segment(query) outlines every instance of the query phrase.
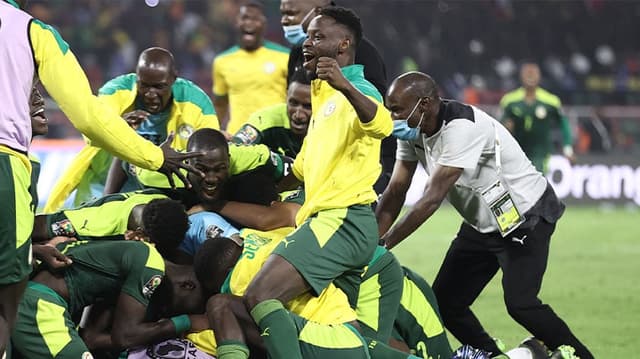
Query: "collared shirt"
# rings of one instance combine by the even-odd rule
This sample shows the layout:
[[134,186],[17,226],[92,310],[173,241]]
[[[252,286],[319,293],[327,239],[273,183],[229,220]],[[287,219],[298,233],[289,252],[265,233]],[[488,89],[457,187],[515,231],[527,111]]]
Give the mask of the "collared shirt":
[[461,176],[450,189],[447,195],[448,200],[457,210],[468,224],[480,232],[485,233],[498,231],[497,225],[488,207],[478,193],[487,188],[500,178],[497,170],[495,151],[496,131],[501,142],[501,176],[511,190],[513,200],[522,215],[531,209],[542,196],[547,186],[547,182],[543,175],[535,169],[511,134],[496,120],[478,108],[449,100],[442,100],[438,117],[441,128],[433,135],[428,137],[423,134],[416,140],[408,141],[398,140],[397,159],[405,161],[419,161],[430,176],[438,165],[453,167],[464,169]]
[[354,108],[345,96],[325,81],[317,79],[311,83],[311,99],[313,111],[308,131],[301,150],[294,162],[293,174],[305,183],[306,199],[295,220],[299,225],[308,217],[322,210],[347,207],[359,204],[369,204],[377,199],[373,186],[379,176],[381,168],[379,161],[381,140],[390,134],[393,126],[389,112],[382,104],[382,97],[373,85],[364,78],[362,65],[351,65],[342,68],[343,75],[361,92],[375,103],[378,107],[375,117],[368,123],[361,122]]

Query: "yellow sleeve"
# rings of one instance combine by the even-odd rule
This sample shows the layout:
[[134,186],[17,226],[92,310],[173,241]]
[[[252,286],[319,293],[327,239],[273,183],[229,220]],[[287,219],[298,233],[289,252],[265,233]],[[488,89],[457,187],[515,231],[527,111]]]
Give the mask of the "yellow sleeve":
[[85,173],[91,164],[91,161],[101,149],[88,145],[86,145],[76,156],[63,174],[58,180],[51,191],[43,210],[43,213],[52,213],[61,209],[66,199],[76,188],[82,179]]
[[162,166],[164,160],[162,150],[140,136],[123,121],[114,111],[103,104],[92,92],[85,74],[68,46],[55,29],[37,20],[33,20],[29,28],[31,44],[38,70],[39,77],[44,87],[79,131],[92,141],[92,145],[103,148],[119,158],[141,167],[155,170]]
[[130,106],[131,106],[132,102],[130,98],[131,97],[130,92],[132,91],[116,91],[112,94],[98,94],[98,100],[108,107],[116,111],[119,115],[123,115]]
[[292,168],[292,172],[298,180],[304,182],[304,174],[303,169],[304,161],[304,157],[306,146],[306,141],[303,141],[303,143],[300,151],[297,155],[294,161]]
[[226,96],[228,93],[228,87],[223,74],[223,67],[221,63],[221,58],[216,58],[213,63],[213,92],[214,96]]
[[377,105],[377,111],[375,116],[370,122],[366,123],[359,121],[361,127],[367,135],[378,139],[382,139],[390,135],[393,128],[393,123],[389,111],[385,108],[383,104],[379,102],[372,97],[368,97]]

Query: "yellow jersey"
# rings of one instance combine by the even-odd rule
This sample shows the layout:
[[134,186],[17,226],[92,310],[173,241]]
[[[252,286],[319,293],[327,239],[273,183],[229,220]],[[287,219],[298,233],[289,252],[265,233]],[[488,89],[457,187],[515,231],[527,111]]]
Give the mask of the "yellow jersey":
[[296,219],[297,224],[301,224],[310,216],[322,210],[347,207],[359,204],[369,204],[377,199],[373,187],[381,171],[379,160],[381,140],[391,134],[393,125],[390,114],[382,103],[382,97],[375,87],[364,78],[363,65],[351,65],[342,68],[343,75],[361,92],[372,100],[378,107],[375,118],[366,124],[361,122],[354,108],[345,96],[339,91],[330,86],[327,82],[319,79],[313,80],[311,88],[311,99],[313,111],[308,131],[301,150],[293,164],[293,174],[305,184],[306,201],[298,213]]
[[237,46],[231,48],[218,55],[214,60],[212,69],[213,75],[213,94],[219,97],[228,96],[229,106],[229,122],[226,128],[227,132],[235,134],[246,121],[253,112],[262,108],[286,101],[287,73],[287,67],[289,55],[289,49],[266,40],[261,47],[254,51],[249,52]]

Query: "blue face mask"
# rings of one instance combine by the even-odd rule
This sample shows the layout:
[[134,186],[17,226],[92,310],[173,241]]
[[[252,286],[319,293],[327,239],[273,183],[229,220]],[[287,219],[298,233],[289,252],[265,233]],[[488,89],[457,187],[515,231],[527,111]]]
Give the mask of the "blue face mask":
[[421,116],[418,125],[414,128],[408,126],[408,121],[413,115],[418,107],[420,100],[420,98],[406,119],[400,119],[394,121],[394,127],[392,133],[392,135],[399,139],[408,141],[418,139],[420,134],[420,126],[424,116],[424,112]]
[[302,24],[283,26],[283,30],[285,39],[292,45],[299,45],[305,40],[307,36],[303,29]]
[[393,129],[392,134],[394,136],[398,139],[407,141],[414,140],[418,139],[420,133],[418,128],[412,128],[408,126],[406,120],[395,120]]

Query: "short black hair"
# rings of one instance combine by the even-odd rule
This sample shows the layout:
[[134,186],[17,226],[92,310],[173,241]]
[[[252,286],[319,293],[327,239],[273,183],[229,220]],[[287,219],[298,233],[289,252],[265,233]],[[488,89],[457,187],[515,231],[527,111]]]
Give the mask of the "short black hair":
[[205,291],[207,296],[218,294],[220,288],[211,288],[212,282],[216,278],[221,279],[220,277],[227,274],[224,271],[234,265],[234,260],[233,255],[238,246],[233,240],[225,237],[208,238],[199,248],[194,257],[193,267],[197,278]]
[[353,10],[346,8],[338,6],[331,6],[321,9],[320,15],[330,17],[334,19],[337,23],[347,27],[352,34],[355,42],[354,46],[358,45],[362,39],[363,33],[362,25],[360,19]]
[[174,251],[183,240],[189,225],[188,217],[184,207],[179,201],[168,199],[152,199],[144,208],[142,214],[142,224],[144,228],[144,232],[148,235],[151,242],[155,244],[159,252],[165,257],[170,256],[172,251]]
[[189,138],[187,145],[187,149],[188,151],[201,150],[208,151],[215,150],[220,148],[224,148],[228,153],[228,143],[224,135],[219,131],[214,129],[208,128],[202,128],[194,132]]
[[258,9],[263,12],[264,12],[264,5],[262,1],[258,0],[247,0],[243,2],[241,6],[250,7],[254,7]]
[[311,81],[308,75],[307,76],[307,72],[304,68],[300,67],[295,70],[291,76],[289,80],[289,85],[294,82],[295,82],[306,85],[310,85]]

